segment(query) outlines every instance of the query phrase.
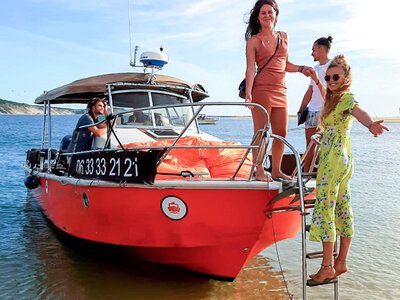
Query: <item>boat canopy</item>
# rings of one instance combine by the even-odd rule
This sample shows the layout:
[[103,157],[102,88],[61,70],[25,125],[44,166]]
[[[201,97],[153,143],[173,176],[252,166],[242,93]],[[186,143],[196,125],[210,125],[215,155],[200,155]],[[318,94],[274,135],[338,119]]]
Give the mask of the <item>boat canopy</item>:
[[118,89],[123,86],[130,89],[151,90],[162,90],[179,94],[188,97],[190,92],[194,102],[200,101],[209,96],[206,90],[199,84],[194,85],[176,78],[163,75],[156,75],[155,80],[151,83],[151,74],[145,73],[112,73],[80,79],[66,85],[45,92],[34,100],[36,104],[44,104],[45,100],[53,104],[70,103],[87,103],[93,96],[101,97],[107,94],[107,84],[120,83]]

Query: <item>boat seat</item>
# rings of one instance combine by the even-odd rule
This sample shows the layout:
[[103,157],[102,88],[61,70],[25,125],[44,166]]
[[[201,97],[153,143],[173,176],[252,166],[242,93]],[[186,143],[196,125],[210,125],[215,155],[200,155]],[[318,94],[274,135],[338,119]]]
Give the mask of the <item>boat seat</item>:
[[71,143],[72,139],[72,134],[67,134],[69,135],[65,135],[62,139],[60,143],[60,147],[59,148],[60,152],[66,153],[69,145]]

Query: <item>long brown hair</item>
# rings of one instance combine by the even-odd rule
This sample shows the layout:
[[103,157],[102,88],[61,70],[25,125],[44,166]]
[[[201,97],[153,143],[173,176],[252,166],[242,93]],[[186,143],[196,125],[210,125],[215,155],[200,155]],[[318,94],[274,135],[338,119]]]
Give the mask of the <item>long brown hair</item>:
[[258,20],[258,17],[262,6],[264,5],[268,5],[272,6],[275,11],[276,17],[275,22],[275,26],[276,24],[279,13],[279,8],[275,0],[258,0],[250,12],[250,16],[248,21],[248,25],[246,30],[245,37],[246,41],[251,37],[254,35],[258,34],[261,28],[261,26]]
[[350,90],[352,79],[351,68],[347,62],[343,54],[341,54],[336,56],[328,67],[328,69],[336,67],[340,68],[344,71],[345,81],[342,87],[335,91],[331,91],[327,86],[327,89],[324,104],[320,117],[320,127],[323,128],[323,120],[333,111],[343,95],[351,91]]

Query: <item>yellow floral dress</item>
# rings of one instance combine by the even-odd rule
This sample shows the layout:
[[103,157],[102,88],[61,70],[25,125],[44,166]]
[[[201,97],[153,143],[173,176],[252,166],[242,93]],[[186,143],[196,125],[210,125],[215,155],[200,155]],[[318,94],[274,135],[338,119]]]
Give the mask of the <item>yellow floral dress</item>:
[[310,241],[335,242],[337,234],[344,237],[352,237],[354,232],[353,216],[351,207],[349,182],[353,172],[353,160],[351,151],[350,132],[353,121],[352,110],[357,103],[354,99],[354,95],[349,93],[342,96],[335,108],[323,121],[324,132],[321,140],[320,155],[317,177],[317,184],[316,201],[314,209],[310,231]]

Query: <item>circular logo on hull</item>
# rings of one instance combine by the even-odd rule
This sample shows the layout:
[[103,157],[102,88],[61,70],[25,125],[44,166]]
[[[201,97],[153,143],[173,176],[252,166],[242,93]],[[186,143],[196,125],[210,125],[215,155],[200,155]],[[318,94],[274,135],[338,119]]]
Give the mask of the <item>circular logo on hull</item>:
[[185,217],[187,213],[187,207],[185,203],[180,199],[177,197],[173,196],[169,196],[165,198],[164,198],[161,203],[161,208],[164,214],[169,218],[173,220],[179,220]]

